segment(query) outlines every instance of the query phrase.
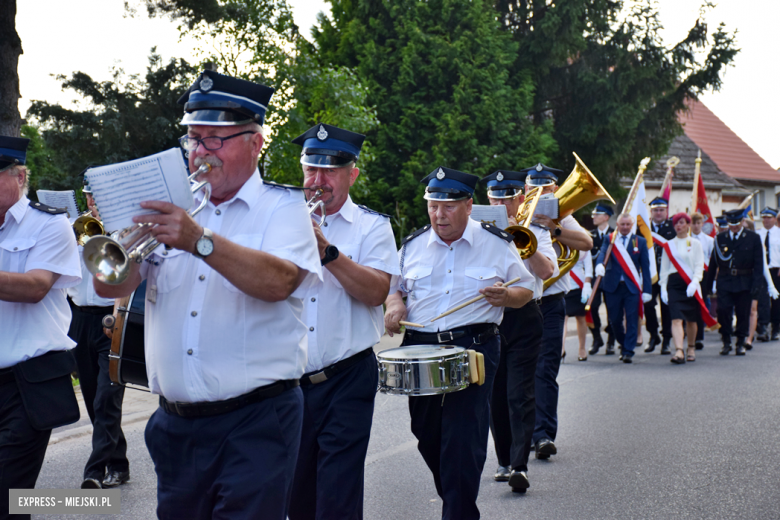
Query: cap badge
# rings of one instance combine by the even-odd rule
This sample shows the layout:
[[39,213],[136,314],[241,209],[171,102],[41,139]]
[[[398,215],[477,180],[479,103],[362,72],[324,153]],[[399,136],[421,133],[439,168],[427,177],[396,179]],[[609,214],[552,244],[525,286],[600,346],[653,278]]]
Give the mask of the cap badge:
[[320,125],[320,128],[316,135],[317,139],[321,141],[325,141],[328,137],[328,133],[325,129],[323,125]]
[[443,170],[440,167],[436,175],[436,177],[438,180],[442,180],[445,178],[445,174]]
[[500,172],[499,172],[496,177],[496,180],[499,182],[503,181],[504,177],[502,173]]
[[538,163],[536,167],[535,166],[536,171],[540,172],[543,171],[543,166],[540,164],[542,163]]
[[207,92],[212,89],[213,85],[213,81],[210,77],[206,76],[200,82],[199,87],[200,85],[200,90],[204,92]]

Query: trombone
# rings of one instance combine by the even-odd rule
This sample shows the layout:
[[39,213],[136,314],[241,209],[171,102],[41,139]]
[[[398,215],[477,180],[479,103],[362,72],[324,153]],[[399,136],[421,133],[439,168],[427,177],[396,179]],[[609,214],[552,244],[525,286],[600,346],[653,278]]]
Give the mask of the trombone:
[[[151,233],[155,225],[148,223],[134,225],[113,233],[109,236],[96,236],[87,241],[84,247],[83,256],[86,267],[97,280],[108,285],[118,285],[126,281],[130,273],[132,263],[140,263],[156,249],[160,243]],[[210,172],[211,164],[205,163],[187,179],[191,184],[192,194],[204,190],[204,197],[199,206],[190,212],[190,216],[194,216],[205,208],[210,198],[211,188],[207,181],[197,182],[197,178],[202,174]]]
[[81,215],[73,222],[72,226],[76,236],[77,242],[79,246],[84,246],[89,239],[95,236],[105,235],[105,230],[100,220],[92,216],[91,211],[88,210]]
[[308,209],[308,213],[310,218],[318,208],[321,212],[321,217],[318,223],[319,226],[322,226],[325,221],[326,217],[326,211],[324,202],[321,200],[315,202],[315,200],[322,196],[324,192],[320,187],[315,192],[313,196],[306,202]]
[[532,221],[535,210],[541,196],[541,187],[537,187],[529,191],[524,202],[519,208],[517,214],[518,225],[509,226],[505,230],[513,235],[513,241],[522,259],[526,259],[532,256],[536,252],[537,246],[537,240],[535,234],[529,228]]

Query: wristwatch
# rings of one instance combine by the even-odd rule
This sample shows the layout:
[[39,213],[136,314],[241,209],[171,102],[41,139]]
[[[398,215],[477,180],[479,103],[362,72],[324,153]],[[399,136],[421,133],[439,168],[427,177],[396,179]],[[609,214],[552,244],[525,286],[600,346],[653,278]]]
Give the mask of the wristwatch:
[[556,227],[554,231],[554,234],[556,237],[561,235],[562,233],[562,231],[560,227]]
[[321,261],[321,265],[324,266],[330,262],[336,260],[339,256],[339,252],[338,248],[334,245],[330,245],[326,247],[324,257]]
[[195,250],[193,254],[197,257],[203,259],[210,255],[214,251],[214,246],[212,238],[212,232],[210,229],[203,227],[203,235],[197,240]]

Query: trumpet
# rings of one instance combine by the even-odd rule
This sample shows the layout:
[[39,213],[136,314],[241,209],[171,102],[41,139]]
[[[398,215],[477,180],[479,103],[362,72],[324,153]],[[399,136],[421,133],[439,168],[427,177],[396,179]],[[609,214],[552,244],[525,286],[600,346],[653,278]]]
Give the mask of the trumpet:
[[315,200],[322,196],[324,191],[320,188],[315,191],[313,196],[306,202],[308,209],[308,213],[310,218],[318,208],[321,212],[321,217],[318,223],[319,226],[322,226],[325,221],[326,217],[326,211],[324,202],[321,200],[315,202]]
[[[158,247],[159,241],[151,234],[154,224],[145,223],[134,225],[106,236],[92,237],[84,246],[83,256],[87,269],[100,282],[111,285],[117,285],[126,281],[130,273],[132,263],[140,263]],[[196,215],[205,208],[210,198],[211,188],[207,181],[197,182],[197,178],[202,174],[210,172],[211,164],[205,163],[187,179],[191,184],[191,190],[193,194],[203,189],[204,197],[199,206],[189,213],[191,217]]]
[[518,210],[517,215],[518,225],[509,226],[505,230],[513,235],[513,241],[522,259],[527,259],[535,253],[537,248],[537,240],[535,234],[529,228],[532,221],[535,210],[541,196],[541,188],[537,187],[529,191],[524,202]]
[[84,246],[89,239],[95,236],[104,235],[105,231],[101,221],[91,215],[91,211],[87,211],[76,219],[72,225],[79,246]]

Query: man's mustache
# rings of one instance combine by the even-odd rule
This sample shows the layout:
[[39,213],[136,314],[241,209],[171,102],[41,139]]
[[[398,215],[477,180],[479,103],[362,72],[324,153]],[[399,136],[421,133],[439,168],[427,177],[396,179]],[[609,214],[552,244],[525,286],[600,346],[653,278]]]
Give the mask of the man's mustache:
[[213,167],[220,167],[224,164],[218,157],[214,156],[208,156],[206,157],[198,157],[194,159],[194,165],[199,168],[201,166],[205,163],[210,165]]

